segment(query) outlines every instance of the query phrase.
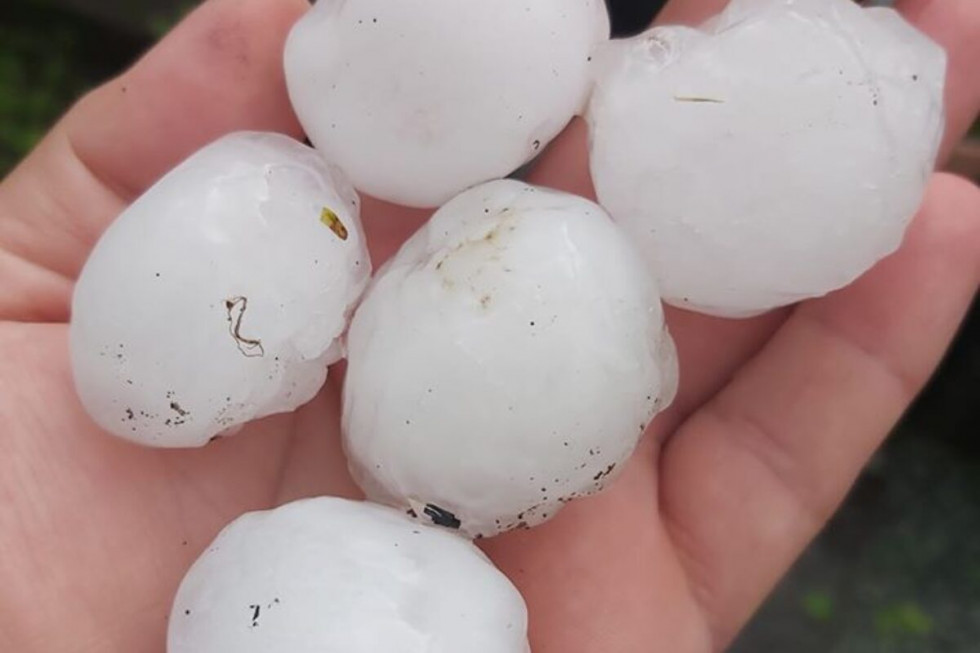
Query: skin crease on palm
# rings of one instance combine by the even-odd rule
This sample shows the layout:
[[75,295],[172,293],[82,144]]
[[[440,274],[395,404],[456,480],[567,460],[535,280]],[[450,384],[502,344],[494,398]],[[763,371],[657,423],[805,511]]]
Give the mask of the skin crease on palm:
[[[265,129],[300,135],[286,98],[280,59],[286,32],[307,7],[303,0],[209,0],[131,70],[85,97],[0,186],[0,581],[0,651],[60,653],[162,653],[170,602],[187,567],[225,524],[245,512],[316,494],[356,495],[339,452],[337,373],[316,400],[293,415],[272,417],[201,451],[144,450],[102,434],[83,413],[71,385],[67,353],[68,311],[72,282],[102,229],[140,192],[191,152],[220,134],[239,129]],[[672,310],[667,315],[681,355],[682,385],[675,405],[656,420],[625,473],[605,495],[575,503],[546,526],[489,540],[484,548],[521,589],[530,605],[532,646],[535,653],[698,653],[723,649],[839,504],[858,472],[938,364],[980,283],[980,190],[960,179],[937,174],[903,248],[847,289],[788,310],[746,321],[729,321]],[[974,0],[909,0],[899,3],[906,16],[950,50],[947,153],[980,108],[980,78],[972,65],[980,58],[980,5]],[[577,122],[544,155],[531,174],[532,181],[590,196],[583,129]],[[426,216],[422,212],[396,209],[366,198],[364,213],[375,262],[380,264]],[[660,19],[691,24],[720,9],[724,0],[675,0]]]

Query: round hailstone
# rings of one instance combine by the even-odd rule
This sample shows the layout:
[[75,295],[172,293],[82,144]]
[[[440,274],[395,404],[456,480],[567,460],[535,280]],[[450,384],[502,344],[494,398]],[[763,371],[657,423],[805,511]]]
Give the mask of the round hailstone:
[[175,600],[169,623],[168,653],[527,653],[526,608],[517,590],[470,542],[433,528],[424,527],[386,507],[332,498],[299,501],[269,512],[247,514],[229,525],[187,573]]
[[572,498],[598,492],[628,458],[653,415],[673,398],[677,372],[672,341],[666,331],[657,289],[631,244],[600,207],[581,198],[512,181],[496,181],[468,190],[440,209],[379,274],[351,323],[344,407],[345,444],[356,480],[372,499],[406,509],[425,520],[479,537],[541,523]]
[[326,166],[312,149],[281,135],[243,133],[226,137],[198,152],[151,188],[109,227],[87,261],[75,290],[70,333],[73,368],[77,389],[87,411],[103,428],[123,438],[159,447],[197,446],[254,418],[295,409],[312,398],[325,381],[328,365],[342,357],[340,337],[370,275],[370,264],[358,219],[358,198],[337,170]]
[[657,28],[604,51],[600,77],[589,111],[592,147],[591,166],[599,200],[638,242],[660,283],[666,302],[721,316],[745,316],[823,294],[849,283],[900,244],[905,229],[918,206],[933,166],[943,127],[942,98],[946,54],[890,9],[862,9],[850,0],[737,0],[700,31],[681,27]]
[[428,0],[424,2],[393,2],[389,0],[350,0],[317,3],[292,31],[285,52],[285,71],[294,108],[314,144],[348,173],[357,189],[399,204],[436,207],[466,188],[489,179],[504,177],[537,154],[583,108],[591,83],[593,50],[609,35],[609,21],[603,0],[479,0]]

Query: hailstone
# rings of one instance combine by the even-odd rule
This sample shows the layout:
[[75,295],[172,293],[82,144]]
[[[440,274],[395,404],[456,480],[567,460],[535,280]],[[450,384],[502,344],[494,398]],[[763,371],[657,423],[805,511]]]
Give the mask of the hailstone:
[[340,340],[353,307],[369,280],[370,264],[358,217],[358,198],[344,178],[310,148],[279,134],[237,133],[209,145],[173,170],[126,210],[105,232],[85,265],[75,289],[70,330],[73,370],[78,393],[89,414],[108,432],[137,442],[160,447],[197,446],[254,418],[295,409],[312,398],[325,381],[328,365],[343,355]]
[[473,544],[446,532],[422,526],[387,507],[333,498],[319,498],[296,502],[268,512],[246,514],[227,527],[189,571],[176,596],[169,624],[167,653],[528,653],[526,608],[520,594]]
[[345,445],[354,475],[370,498],[404,509],[422,519],[477,538],[539,523],[555,514],[570,499],[601,490],[629,456],[654,414],[672,400],[677,374],[673,344],[666,330],[657,289],[631,244],[600,207],[585,199],[504,179],[472,188],[443,206],[378,274],[351,323],[343,418]]
[[746,316],[827,292],[846,285],[900,245],[905,229],[920,202],[934,163],[943,128],[944,51],[888,8],[863,9],[850,0],[734,0],[725,11],[699,29],[662,26],[603,50],[600,76],[589,109],[592,172],[600,202],[639,244],[669,303],[722,316]]
[[291,101],[313,144],[348,173],[357,189],[398,204],[436,207],[467,187],[488,180],[505,176],[536,155],[583,108],[591,86],[593,50],[609,36],[609,20],[603,0],[431,0],[421,1],[362,0],[320,0],[295,27],[287,41],[285,67]]

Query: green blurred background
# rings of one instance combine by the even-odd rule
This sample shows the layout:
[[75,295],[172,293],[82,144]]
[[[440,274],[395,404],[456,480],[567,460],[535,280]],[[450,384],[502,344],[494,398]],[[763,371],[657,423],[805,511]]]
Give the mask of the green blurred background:
[[[845,506],[770,599],[731,650],[736,653],[974,653],[980,650],[980,309],[976,306],[938,375],[856,485]],[[0,177],[26,153],[59,115],[85,90],[126,67],[195,3],[179,0],[0,0]],[[657,4],[625,0],[609,0],[617,33],[632,33],[648,21]],[[978,159],[967,153],[961,161],[961,170],[971,170]]]

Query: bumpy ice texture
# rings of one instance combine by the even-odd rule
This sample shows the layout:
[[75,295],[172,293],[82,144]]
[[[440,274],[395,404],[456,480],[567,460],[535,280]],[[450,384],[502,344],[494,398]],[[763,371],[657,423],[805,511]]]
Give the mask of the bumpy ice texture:
[[744,316],[821,294],[846,285],[898,246],[919,203],[934,162],[943,127],[942,97],[946,54],[889,8],[863,9],[849,0],[737,0],[700,30],[678,27],[659,28],[612,46],[602,54],[601,74],[590,106],[591,166],[600,202],[639,241],[669,303],[723,316]]
[[348,173],[359,190],[396,203],[417,206],[437,206],[473,184],[505,176],[535,155],[582,109],[591,85],[593,50],[609,35],[609,21],[603,0],[409,0],[322,0],[297,24],[288,41],[285,58],[286,77],[293,105],[313,143]]
[[281,135],[242,133],[225,137],[191,157],[144,194],[107,229],[84,268],[75,291],[70,335],[73,367],[78,392],[87,411],[103,428],[119,436],[148,445],[167,447],[197,446],[254,418],[294,409],[311,399],[326,379],[327,366],[343,354],[340,340],[353,306],[368,283],[370,266],[359,222],[357,196],[337,171],[326,166],[313,150]]
[[293,503],[270,512],[246,514],[227,527],[189,571],[176,597],[169,623],[168,653],[528,653],[525,602],[509,581],[469,542],[441,530],[422,526],[386,507],[331,498],[320,498]]
[[419,518],[478,537],[535,525],[554,515],[570,499],[598,491],[617,473],[655,413],[672,400],[677,378],[673,344],[666,331],[657,289],[630,243],[599,206],[580,198],[511,181],[496,181],[468,190],[441,208],[378,275],[351,323],[344,405],[345,444],[355,477],[371,498],[414,512]]

